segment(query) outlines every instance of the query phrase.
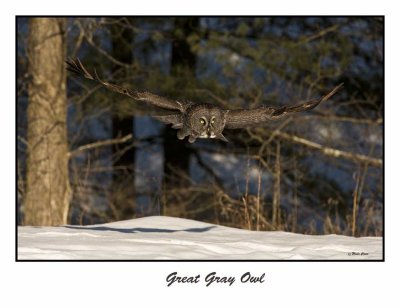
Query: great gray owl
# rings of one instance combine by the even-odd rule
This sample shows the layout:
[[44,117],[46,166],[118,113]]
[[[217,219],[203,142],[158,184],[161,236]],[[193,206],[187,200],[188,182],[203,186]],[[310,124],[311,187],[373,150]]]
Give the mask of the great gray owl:
[[115,85],[101,80],[95,70],[93,75],[88,72],[82,64],[79,59],[74,60],[70,59],[66,61],[68,70],[79,75],[97,82],[108,89],[112,91],[126,95],[136,100],[148,102],[157,107],[170,111],[168,115],[152,116],[165,124],[172,124],[172,128],[178,129],[177,137],[181,140],[188,136],[191,144],[198,138],[216,138],[227,142],[228,141],[223,134],[223,129],[233,129],[244,128],[255,124],[259,124],[271,120],[279,119],[288,114],[312,109],[322,102],[327,100],[335,94],[343,84],[339,85],[326,95],[316,99],[292,106],[283,106],[279,107],[271,106],[263,106],[251,109],[224,110],[215,105],[209,104],[200,104],[188,101],[176,100],[172,100],[147,92],[142,92]]

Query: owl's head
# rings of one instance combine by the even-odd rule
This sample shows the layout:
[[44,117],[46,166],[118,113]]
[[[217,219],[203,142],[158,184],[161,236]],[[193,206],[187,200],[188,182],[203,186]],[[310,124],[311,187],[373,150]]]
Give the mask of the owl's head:
[[226,121],[226,111],[214,106],[206,105],[199,105],[190,112],[188,119],[190,123],[188,123],[191,130],[192,134],[198,138],[215,138],[227,141],[225,137],[222,134]]

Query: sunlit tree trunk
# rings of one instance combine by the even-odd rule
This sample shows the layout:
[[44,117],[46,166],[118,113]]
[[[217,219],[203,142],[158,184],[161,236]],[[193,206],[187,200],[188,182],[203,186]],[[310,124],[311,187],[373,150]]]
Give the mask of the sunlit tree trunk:
[[31,18],[29,22],[29,34],[28,51],[30,80],[28,89],[29,101],[27,118],[28,122],[28,131],[27,135],[28,145],[27,170],[27,192],[23,210],[25,225],[58,225],[67,223],[68,212],[71,195],[68,170],[67,114],[66,81],[66,74],[64,63],[66,56],[66,18]]

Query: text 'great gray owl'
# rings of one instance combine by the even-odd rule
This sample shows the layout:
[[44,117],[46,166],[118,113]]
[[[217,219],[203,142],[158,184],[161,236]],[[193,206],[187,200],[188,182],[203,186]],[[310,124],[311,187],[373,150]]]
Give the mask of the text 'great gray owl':
[[327,100],[335,94],[343,84],[338,85],[330,92],[321,98],[308,101],[298,105],[277,107],[271,106],[263,106],[252,109],[225,110],[215,105],[209,104],[200,104],[188,101],[182,101],[167,99],[151,93],[133,90],[109,83],[101,80],[95,71],[94,75],[90,74],[78,59],[74,60],[70,59],[66,61],[68,70],[86,78],[93,80],[110,90],[116,92],[126,95],[136,100],[145,101],[155,106],[171,112],[170,114],[153,117],[166,124],[172,124],[172,128],[178,129],[177,136],[181,140],[188,136],[191,144],[198,138],[216,138],[227,142],[228,141],[223,135],[223,129],[234,129],[243,128],[270,120],[278,119],[289,114],[312,109],[322,102]]

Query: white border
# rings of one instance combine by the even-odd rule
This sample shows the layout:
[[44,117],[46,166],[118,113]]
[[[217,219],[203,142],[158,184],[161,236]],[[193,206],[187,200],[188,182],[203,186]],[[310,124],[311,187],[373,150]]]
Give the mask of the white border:
[[[232,1],[157,1],[112,1],[106,8],[98,1],[89,2],[70,0],[66,1],[33,1],[3,2],[1,12],[1,80],[2,94],[0,115],[2,148],[1,155],[1,189],[4,199],[1,205],[1,242],[3,247],[1,257],[2,302],[23,307],[129,307],[139,306],[154,307],[158,305],[170,307],[227,306],[242,307],[250,305],[280,307],[294,306],[321,307],[379,307],[385,302],[396,302],[399,252],[398,245],[398,222],[400,202],[397,194],[398,188],[399,156],[398,120],[400,103],[397,93],[400,55],[398,33],[400,28],[395,1],[293,1],[245,1],[241,6],[233,5]],[[141,14],[184,15],[188,14],[205,15],[258,14],[262,15],[363,14],[386,15],[385,60],[386,64],[385,161],[386,168],[385,185],[385,227],[386,263],[318,263],[314,262],[302,263],[178,263],[14,263],[15,151],[15,62],[15,14],[125,14]],[[235,285],[231,287],[223,286],[206,287],[198,285],[188,285],[166,288],[165,278],[172,270],[188,274],[200,273],[204,274],[214,271],[229,275],[239,275],[247,270],[256,273],[265,272],[267,282],[258,286]]]

